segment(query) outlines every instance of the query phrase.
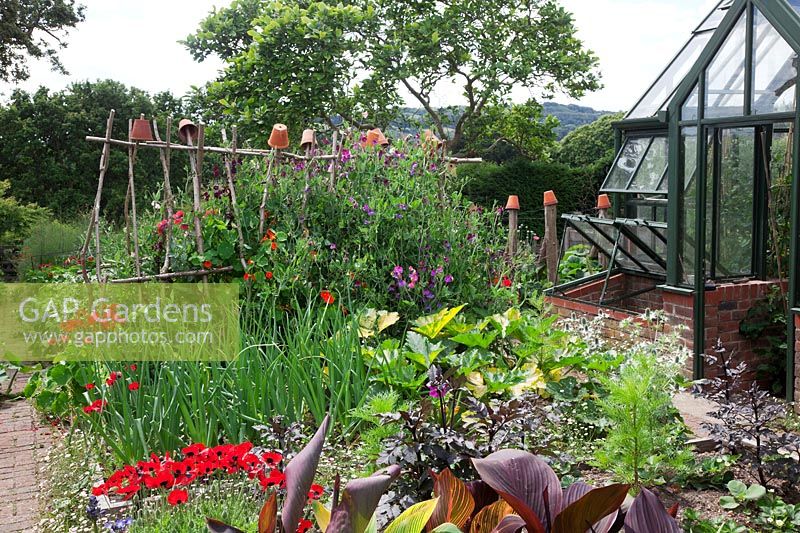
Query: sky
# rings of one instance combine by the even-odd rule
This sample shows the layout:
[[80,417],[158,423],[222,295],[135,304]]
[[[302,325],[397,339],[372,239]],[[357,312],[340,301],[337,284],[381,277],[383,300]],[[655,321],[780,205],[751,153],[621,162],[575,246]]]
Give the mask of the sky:
[[[110,78],[152,92],[169,90],[178,95],[215,78],[223,63],[213,58],[197,64],[178,41],[193,32],[211,9],[228,5],[230,0],[81,0],[86,7],[86,20],[70,33],[67,39],[68,47],[59,54],[70,75],[66,76],[51,71],[45,62],[31,62],[31,78],[17,86],[31,91],[42,85],[57,91],[74,81]],[[563,103],[575,103],[609,111],[628,110],[655,79],[717,0],[561,0],[562,5],[574,14],[579,37],[599,58],[604,88],[575,101],[558,94],[553,100]],[[461,98],[457,87],[445,86],[435,94],[433,103],[438,106],[459,103]],[[520,86],[512,95],[515,101],[523,101],[537,93]],[[0,97],[7,96],[14,86],[0,83]]]

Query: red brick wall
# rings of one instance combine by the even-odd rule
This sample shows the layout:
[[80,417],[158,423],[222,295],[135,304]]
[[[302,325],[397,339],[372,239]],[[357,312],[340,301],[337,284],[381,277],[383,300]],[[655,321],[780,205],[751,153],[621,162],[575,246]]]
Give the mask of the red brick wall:
[[[565,298],[550,296],[548,300],[562,317],[577,314],[596,316],[602,312],[608,315],[603,328],[607,338],[618,338],[625,334],[618,325],[620,321],[637,315],[647,310],[663,310],[671,326],[683,325],[681,337],[686,347],[693,350],[693,319],[694,295],[657,289],[613,303],[614,310],[597,307],[604,280],[598,280],[568,291]],[[714,291],[706,291],[705,306],[705,353],[710,353],[719,338],[727,350],[736,360],[745,360],[754,372],[758,362],[754,349],[759,346],[759,341],[751,341],[739,335],[739,324],[752,306],[766,295],[777,282],[748,281],[743,283],[730,283],[718,285]],[[624,274],[619,274],[610,278],[606,300],[655,286],[655,281],[648,278]],[[796,322],[798,339],[796,351],[800,350],[800,317]],[[706,377],[713,377],[713,369],[706,366]],[[651,338],[656,332],[648,331],[646,335]],[[796,374],[800,374],[800,362]],[[796,389],[800,389],[800,378]],[[646,329],[648,324],[641,320]]]

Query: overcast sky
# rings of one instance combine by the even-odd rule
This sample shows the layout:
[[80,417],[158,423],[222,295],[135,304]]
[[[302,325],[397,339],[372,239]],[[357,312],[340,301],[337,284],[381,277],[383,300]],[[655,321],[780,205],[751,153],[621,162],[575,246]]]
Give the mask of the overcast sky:
[[[31,79],[20,85],[30,91],[41,85],[60,90],[72,81],[109,78],[153,92],[167,90],[182,95],[193,85],[201,85],[215,77],[222,64],[213,59],[197,64],[177,41],[188,35],[214,6],[221,7],[230,4],[228,0],[81,0],[86,6],[86,19],[68,37],[68,48],[61,52],[61,59],[71,75],[65,76],[50,71],[45,63],[31,63]],[[605,110],[627,110],[653,81],[717,0],[561,0],[562,4],[575,15],[580,38],[598,55],[605,89],[585,96],[578,103]],[[445,87],[436,96],[436,105],[459,103],[459,90]],[[527,88],[520,88],[513,93],[516,100],[524,100],[533,94]],[[0,83],[0,94],[7,96],[13,86]],[[554,100],[565,103],[571,101],[559,94]]]

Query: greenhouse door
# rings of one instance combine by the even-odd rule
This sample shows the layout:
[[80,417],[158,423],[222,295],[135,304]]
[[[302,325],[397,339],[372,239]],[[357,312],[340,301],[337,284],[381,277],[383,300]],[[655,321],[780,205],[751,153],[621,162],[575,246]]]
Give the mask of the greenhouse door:
[[759,149],[762,127],[716,127],[709,130],[707,182],[706,273],[712,279],[730,279],[756,276],[760,274],[761,239],[756,238],[761,232],[761,221],[764,216],[763,196],[760,192],[758,164],[762,159]]

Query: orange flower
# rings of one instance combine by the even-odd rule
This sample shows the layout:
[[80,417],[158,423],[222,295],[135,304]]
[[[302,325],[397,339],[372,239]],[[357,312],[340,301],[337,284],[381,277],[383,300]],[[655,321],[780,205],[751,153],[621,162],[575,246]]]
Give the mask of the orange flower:
[[271,246],[271,250],[273,250],[273,251],[277,249],[277,242],[273,241],[272,240]]
[[274,241],[276,237],[275,233],[272,229],[268,229],[264,236],[262,237],[261,241],[262,243],[268,241]]
[[331,305],[335,302],[335,298],[334,296],[330,291],[326,290],[321,290],[320,295],[321,299],[327,304],[325,305]]

